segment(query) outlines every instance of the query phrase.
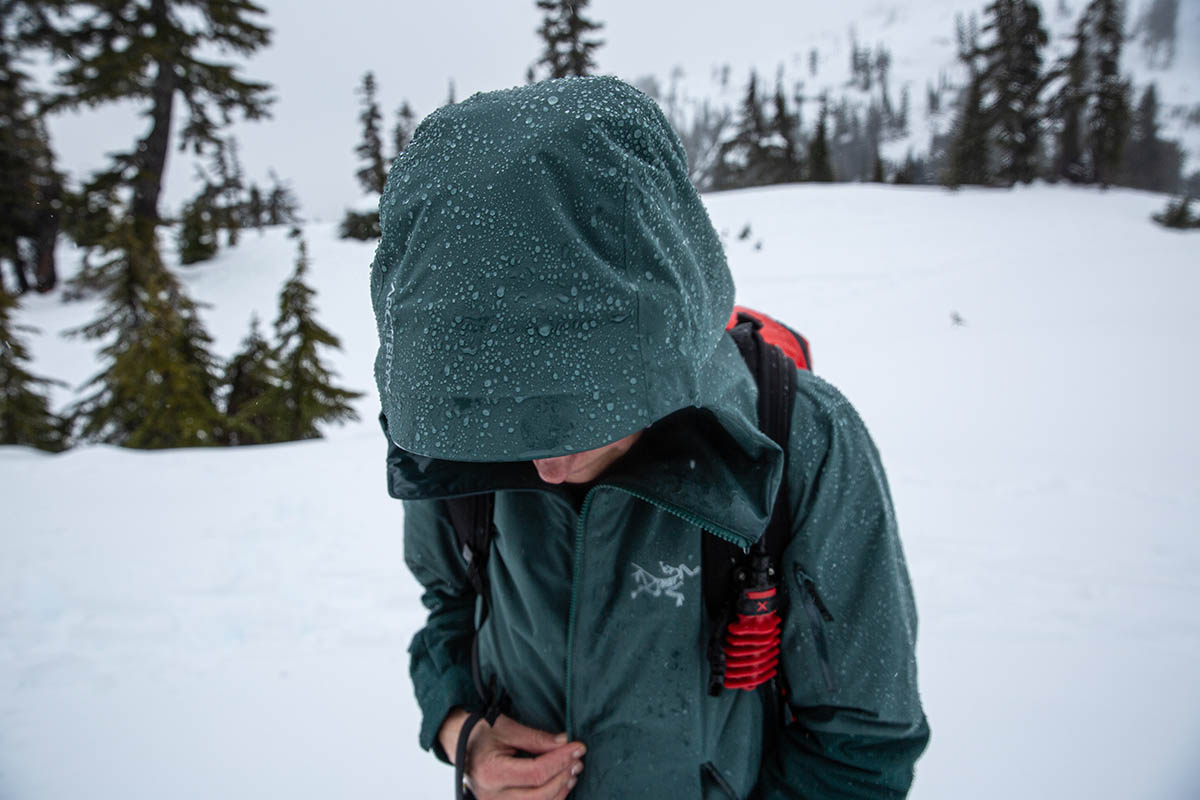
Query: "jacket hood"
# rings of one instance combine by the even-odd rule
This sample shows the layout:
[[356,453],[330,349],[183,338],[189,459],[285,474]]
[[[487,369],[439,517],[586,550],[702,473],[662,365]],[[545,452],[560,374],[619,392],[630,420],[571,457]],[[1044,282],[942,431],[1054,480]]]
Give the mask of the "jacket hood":
[[719,402],[747,373],[723,333],[732,308],[734,287],[718,237],[690,180],[683,147],[656,103],[619,79],[599,77],[562,79],[477,95],[427,116],[391,170],[380,206],[382,235],[371,270],[371,292],[380,341],[374,370],[391,441],[408,453],[461,462],[519,461],[587,450],[613,442],[680,409]]

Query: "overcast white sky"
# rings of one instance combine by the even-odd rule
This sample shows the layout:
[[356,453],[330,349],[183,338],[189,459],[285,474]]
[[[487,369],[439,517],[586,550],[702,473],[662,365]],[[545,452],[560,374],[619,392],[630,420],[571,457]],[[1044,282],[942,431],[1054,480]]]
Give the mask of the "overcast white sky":
[[[356,87],[364,71],[375,70],[390,129],[394,108],[407,97],[420,117],[445,101],[448,81],[454,78],[457,97],[523,83],[525,72],[541,50],[535,30],[541,19],[533,0],[440,0],[436,2],[373,2],[369,0],[260,0],[267,9],[266,21],[274,30],[273,44],[245,63],[243,75],[273,83],[277,99],[273,120],[235,128],[249,176],[265,182],[267,167],[273,167],[296,188],[308,218],[336,219],[357,197],[353,149],[358,137]],[[590,17],[604,23],[604,45],[598,52],[598,71],[628,79],[652,73],[664,80],[676,63],[705,80],[712,65],[729,62],[741,82],[752,63],[773,72],[776,64],[808,51],[796,45],[821,30],[844,42],[851,20],[885,13],[885,4],[874,0],[841,0],[837,3],[776,0],[741,0],[735,3],[694,0],[593,0]],[[64,167],[77,176],[103,165],[105,152],[125,148],[145,131],[145,124],[128,105],[52,118],[51,130]],[[169,168],[166,207],[173,210],[194,191],[191,168],[175,157]]]
[[[533,0],[457,0],[380,2],[369,0],[258,0],[267,10],[265,21],[274,30],[273,45],[243,63],[242,75],[274,84],[277,99],[272,120],[234,127],[249,178],[265,183],[268,167],[293,184],[307,219],[335,220],[358,199],[353,150],[359,135],[355,89],[366,69],[375,71],[389,131],[395,108],[407,97],[420,118],[445,101],[449,79],[454,78],[458,100],[477,92],[523,84],[526,70],[541,52],[536,30],[541,18]],[[950,42],[955,10],[980,11],[986,0],[802,0],[593,0],[589,15],[606,26],[599,34],[606,44],[597,52],[598,72],[632,80],[650,73],[665,81],[674,65],[682,65],[694,85],[704,87],[715,64],[730,63],[735,84],[742,86],[752,65],[771,77],[780,63],[801,70],[813,45],[840,67],[848,51],[849,28],[854,25],[868,44],[885,39],[892,48],[897,71],[909,64],[917,97],[947,58],[953,60]],[[147,128],[131,105],[52,118],[50,127],[63,166],[77,177],[105,165],[104,153],[129,147]],[[192,167],[174,155],[169,165],[164,210],[173,211],[196,190]],[[1200,0],[1183,0],[1190,16],[1200,11]],[[1078,9],[1084,0],[1067,0],[1070,8]],[[1132,0],[1138,8],[1150,0]]]

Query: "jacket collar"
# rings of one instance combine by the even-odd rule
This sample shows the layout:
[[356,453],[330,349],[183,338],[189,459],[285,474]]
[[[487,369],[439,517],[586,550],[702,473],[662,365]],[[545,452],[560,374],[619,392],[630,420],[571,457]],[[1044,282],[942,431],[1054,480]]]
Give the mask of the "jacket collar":
[[[704,407],[684,408],[650,425],[632,448],[595,480],[594,486],[621,489],[748,548],[766,528],[783,472],[783,452],[756,426],[756,387],[736,351],[731,358],[718,359]],[[388,492],[398,499],[439,499],[506,490],[535,490],[564,495],[563,490],[541,480],[531,462],[455,462],[407,452],[389,442],[388,465]],[[386,420],[381,413],[380,420],[386,434]]]

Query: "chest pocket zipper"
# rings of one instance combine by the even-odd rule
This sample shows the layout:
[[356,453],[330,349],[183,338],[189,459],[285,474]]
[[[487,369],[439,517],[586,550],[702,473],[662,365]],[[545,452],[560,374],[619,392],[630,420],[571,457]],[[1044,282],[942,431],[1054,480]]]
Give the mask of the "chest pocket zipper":
[[820,662],[827,690],[833,694],[836,690],[833,679],[828,646],[823,623],[835,621],[817,590],[815,582],[797,563],[794,568],[794,577],[799,587],[805,610],[809,620]]

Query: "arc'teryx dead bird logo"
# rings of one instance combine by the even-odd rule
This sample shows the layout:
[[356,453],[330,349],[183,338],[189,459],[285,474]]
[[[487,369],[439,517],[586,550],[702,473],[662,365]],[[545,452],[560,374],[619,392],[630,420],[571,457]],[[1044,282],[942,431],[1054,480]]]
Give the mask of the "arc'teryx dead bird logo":
[[681,607],[686,599],[681,591],[686,577],[693,577],[701,572],[699,567],[690,568],[685,565],[672,566],[660,560],[660,567],[663,577],[658,577],[634,562],[634,580],[637,587],[631,594],[631,598],[636,598],[641,594],[645,593],[653,597],[667,596],[675,600],[676,607]]

